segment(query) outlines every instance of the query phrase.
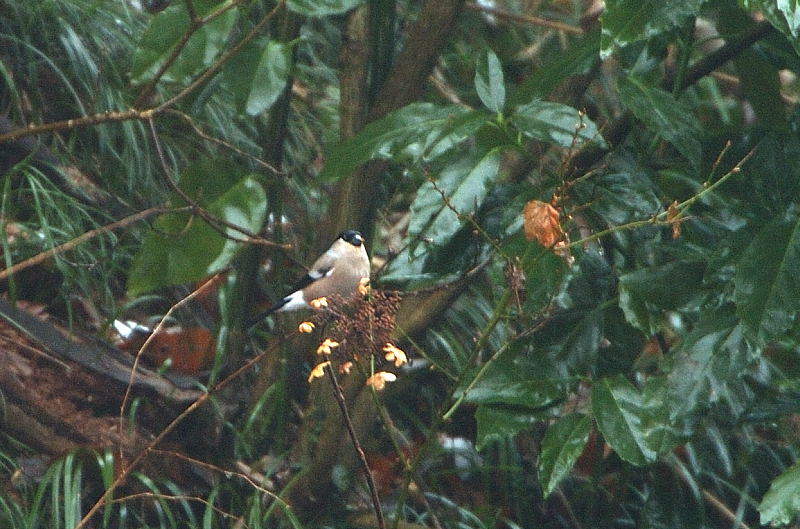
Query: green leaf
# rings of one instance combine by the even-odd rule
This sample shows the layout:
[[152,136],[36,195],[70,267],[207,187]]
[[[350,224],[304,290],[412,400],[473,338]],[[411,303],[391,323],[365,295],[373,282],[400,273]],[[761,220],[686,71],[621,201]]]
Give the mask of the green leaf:
[[607,442],[617,453],[620,457],[632,464],[639,466],[654,462],[659,454],[667,452],[675,446],[675,435],[669,423],[669,409],[667,403],[666,380],[657,378],[641,393],[621,375],[614,375],[595,382],[592,391],[592,410],[599,429]]
[[672,420],[680,419],[698,410],[704,410],[710,405],[723,401],[727,403],[733,411],[741,412],[740,398],[736,386],[741,380],[741,374],[753,362],[757,352],[746,339],[744,325],[738,322],[732,313],[732,307],[726,307],[719,310],[706,312],[694,328],[683,340],[679,349],[664,366],[669,371],[668,378]]
[[735,298],[738,316],[755,332],[763,338],[777,338],[792,326],[800,309],[800,227],[800,220],[796,217],[789,220],[780,220],[772,222],[761,229],[740,259],[735,279]]
[[619,279],[619,305],[625,313],[626,320],[634,326],[650,336],[662,328],[665,311],[678,309],[703,294],[703,277],[705,270],[705,263],[677,261],[663,265],[650,267],[621,275]]
[[692,108],[688,105],[678,100],[671,94],[663,90],[646,85],[636,78],[632,77],[619,78],[618,87],[620,97],[627,107],[631,110],[638,120],[642,121],[653,133],[662,137],[673,145],[695,167],[700,167],[702,151],[700,140],[703,135],[702,130]]
[[798,4],[797,0],[777,0],[776,5],[783,15],[788,25],[792,37],[796,38],[800,37],[800,4]]
[[502,66],[498,58],[494,52],[489,50],[477,60],[476,73],[474,82],[476,91],[478,95],[485,107],[493,112],[498,113],[502,112],[505,101],[505,90]]
[[541,421],[544,417],[529,410],[506,406],[480,405],[475,412],[475,418],[477,425],[476,448],[481,451],[489,441],[502,439],[514,436],[521,432],[531,430],[535,424]]
[[344,13],[364,3],[367,0],[287,0],[286,5],[290,10],[305,16],[315,17],[319,17]]
[[783,33],[787,40],[794,48],[797,53],[800,54],[800,20],[800,9],[796,0],[749,0],[744,3],[752,12],[756,12],[767,19],[773,26]]
[[608,226],[613,226],[650,217],[655,213],[663,209],[663,205],[657,194],[653,181],[642,174],[640,167],[624,167],[625,171],[607,173],[577,184],[575,190],[587,204],[591,212],[601,218]]
[[467,217],[476,211],[485,197],[490,186],[497,177],[502,155],[501,149],[494,149],[477,160],[473,157],[469,157],[445,169],[437,182],[426,181],[418,190],[416,199],[411,206],[411,218],[408,231],[413,237],[422,236],[432,240],[434,244],[443,245],[461,228],[462,221],[456,212]]
[[796,463],[773,481],[758,507],[761,525],[766,526],[787,525],[797,520],[800,515],[800,463]]
[[521,132],[531,138],[552,143],[567,148],[573,147],[578,148],[589,142],[593,142],[602,147],[606,146],[605,142],[595,124],[587,117],[571,107],[557,103],[536,100],[516,108],[509,118],[510,122]]
[[[128,282],[129,295],[134,296],[162,287],[195,281],[221,270],[229,263],[243,244],[231,239],[241,239],[243,235],[231,228],[225,228],[226,238],[204,221],[187,213],[171,213],[163,215],[156,220],[153,230],[147,234],[140,250],[134,259]],[[207,206],[207,210],[214,216],[253,232],[260,230],[266,216],[266,195],[261,185],[253,177],[247,177],[214,200]]]
[[[184,169],[179,176],[178,181],[180,188],[194,200],[203,206],[207,206],[225,193],[242,179],[243,175],[233,162],[222,159],[202,159],[191,164]],[[182,207],[188,205],[179,195],[173,195],[169,203],[175,207]]]
[[683,25],[692,17],[697,16],[705,0],[672,0],[668,2],[661,0],[608,0],[605,4],[605,10],[600,18],[602,25],[601,50],[601,58],[605,59],[618,47],[622,47],[631,43],[650,38]]
[[[155,16],[142,36],[135,53],[131,74],[133,83],[143,83],[153,76],[170,55],[175,47],[183,38],[189,28],[190,20],[184,2],[173,2],[169,7]],[[190,80],[192,76],[211,65],[219,53],[225,46],[238,15],[234,8],[205,24],[194,33],[161,79],[166,81],[184,83]],[[194,6],[198,16],[205,16],[231,0],[196,0]]]
[[227,63],[223,71],[223,79],[233,94],[240,111],[249,115],[254,116],[266,111],[277,99],[285,89],[291,66],[291,45],[263,38],[252,41]]
[[543,99],[550,95],[555,88],[568,77],[588,72],[594,63],[598,60],[600,33],[595,31],[574,42],[563,52],[550,57],[549,61],[538,68],[520,85],[509,94],[509,106],[515,106],[536,99]]
[[468,402],[480,404],[505,404],[534,409],[540,409],[548,407],[562,400],[565,394],[563,385],[551,380],[541,380],[533,379],[516,382],[510,382],[497,378],[483,378],[468,392],[464,400]]
[[547,498],[556,488],[562,479],[567,476],[582,453],[588,440],[592,425],[590,417],[578,414],[571,414],[562,417],[548,428],[541,445],[541,450],[538,461],[539,480],[542,485],[544,497]]
[[394,158],[401,152],[422,157],[439,155],[469,138],[486,122],[486,116],[480,112],[473,111],[454,105],[442,107],[427,103],[413,103],[389,114],[380,120],[370,123],[355,136],[334,146],[328,154],[325,166],[318,176],[321,181],[326,182],[349,176],[358,165],[375,158]]

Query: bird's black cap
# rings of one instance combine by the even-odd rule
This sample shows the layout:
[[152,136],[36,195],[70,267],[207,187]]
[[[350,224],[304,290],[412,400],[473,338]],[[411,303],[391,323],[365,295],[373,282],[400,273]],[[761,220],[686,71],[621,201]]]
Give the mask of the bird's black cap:
[[363,237],[360,232],[352,230],[348,230],[339,234],[339,238],[355,246],[360,246],[364,241]]

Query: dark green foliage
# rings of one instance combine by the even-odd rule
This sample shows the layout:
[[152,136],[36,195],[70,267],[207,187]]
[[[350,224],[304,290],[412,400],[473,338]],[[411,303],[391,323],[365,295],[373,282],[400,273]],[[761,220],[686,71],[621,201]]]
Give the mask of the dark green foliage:
[[[167,112],[153,114],[165,160],[159,158],[146,120],[61,129],[46,142],[67,165],[77,164],[130,213],[155,205],[188,206],[166,183],[164,170],[210,215],[294,247],[286,253],[243,244],[243,233],[186,210],[95,239],[54,260],[46,282],[12,280],[7,289],[57,305],[73,292],[97,305],[109,321],[121,296],[144,296],[229,270],[220,295],[219,350],[212,378],[273,343],[272,357],[237,382],[235,406],[221,398],[209,407],[231,444],[192,481],[137,472],[126,485],[145,497],[126,500],[119,489],[91,524],[104,527],[312,527],[340,524],[365,504],[358,467],[341,461],[317,477],[322,493],[287,504],[265,493],[286,494],[322,456],[309,447],[331,432],[304,381],[315,359],[278,339],[283,320],[245,337],[241,325],[261,289],[275,296],[311,261],[327,230],[346,217],[330,204],[377,212],[368,247],[383,263],[372,285],[409,291],[406,300],[423,325],[396,333],[414,362],[373,403],[380,423],[363,442],[382,485],[384,508],[407,522],[445,527],[644,528],[792,525],[800,515],[796,456],[800,363],[800,149],[796,85],[784,78],[800,74],[798,9],[790,2],[611,0],[591,31],[545,29],[472,6],[459,14],[428,83],[400,108],[380,100],[392,65],[402,65],[408,32],[428,3],[289,0],[281,10],[259,2],[175,1],[156,14],[104,2],[43,2],[40,10],[0,0],[0,102],[16,122],[46,122],[132,107],[154,108],[178,95]],[[3,255],[6,267],[122,216],[58,187],[33,157],[3,169]],[[114,479],[111,451],[90,462],[73,454],[57,459],[39,481],[12,481],[21,449],[9,440],[0,453],[0,527],[73,527]],[[361,22],[383,29],[366,54],[362,100],[350,101],[339,66],[341,47],[359,45],[355,9],[370,10]],[[562,10],[562,1],[535,14],[578,27],[582,1]],[[523,209],[532,199],[554,207],[550,223],[523,226]],[[238,463],[254,468],[263,484],[226,473]],[[691,78],[719,50],[729,53],[720,64]],[[338,126],[366,121],[355,135],[341,139]],[[774,27],[766,31],[752,19],[757,11]],[[739,38],[749,39],[743,49],[723,47]],[[498,2],[497,7],[512,13],[518,4]]]

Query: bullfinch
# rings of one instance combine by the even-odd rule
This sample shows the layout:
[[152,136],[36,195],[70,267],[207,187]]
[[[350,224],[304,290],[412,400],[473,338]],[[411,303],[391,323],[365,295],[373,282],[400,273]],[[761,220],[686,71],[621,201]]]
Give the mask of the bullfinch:
[[370,277],[370,263],[365,249],[363,236],[357,231],[349,230],[341,233],[328,249],[312,264],[307,274],[296,284],[292,293],[284,297],[257,318],[256,322],[275,312],[289,311],[310,307],[309,302],[315,299],[332,296],[350,297],[356,293],[361,282]]

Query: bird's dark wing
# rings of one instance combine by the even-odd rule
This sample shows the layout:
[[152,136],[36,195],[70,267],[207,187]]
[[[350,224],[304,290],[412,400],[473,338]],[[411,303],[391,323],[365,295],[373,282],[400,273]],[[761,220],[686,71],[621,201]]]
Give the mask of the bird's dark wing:
[[295,283],[292,289],[292,292],[303,289],[304,288],[318,280],[331,274],[333,270],[332,266],[327,268],[319,269],[312,270]]

